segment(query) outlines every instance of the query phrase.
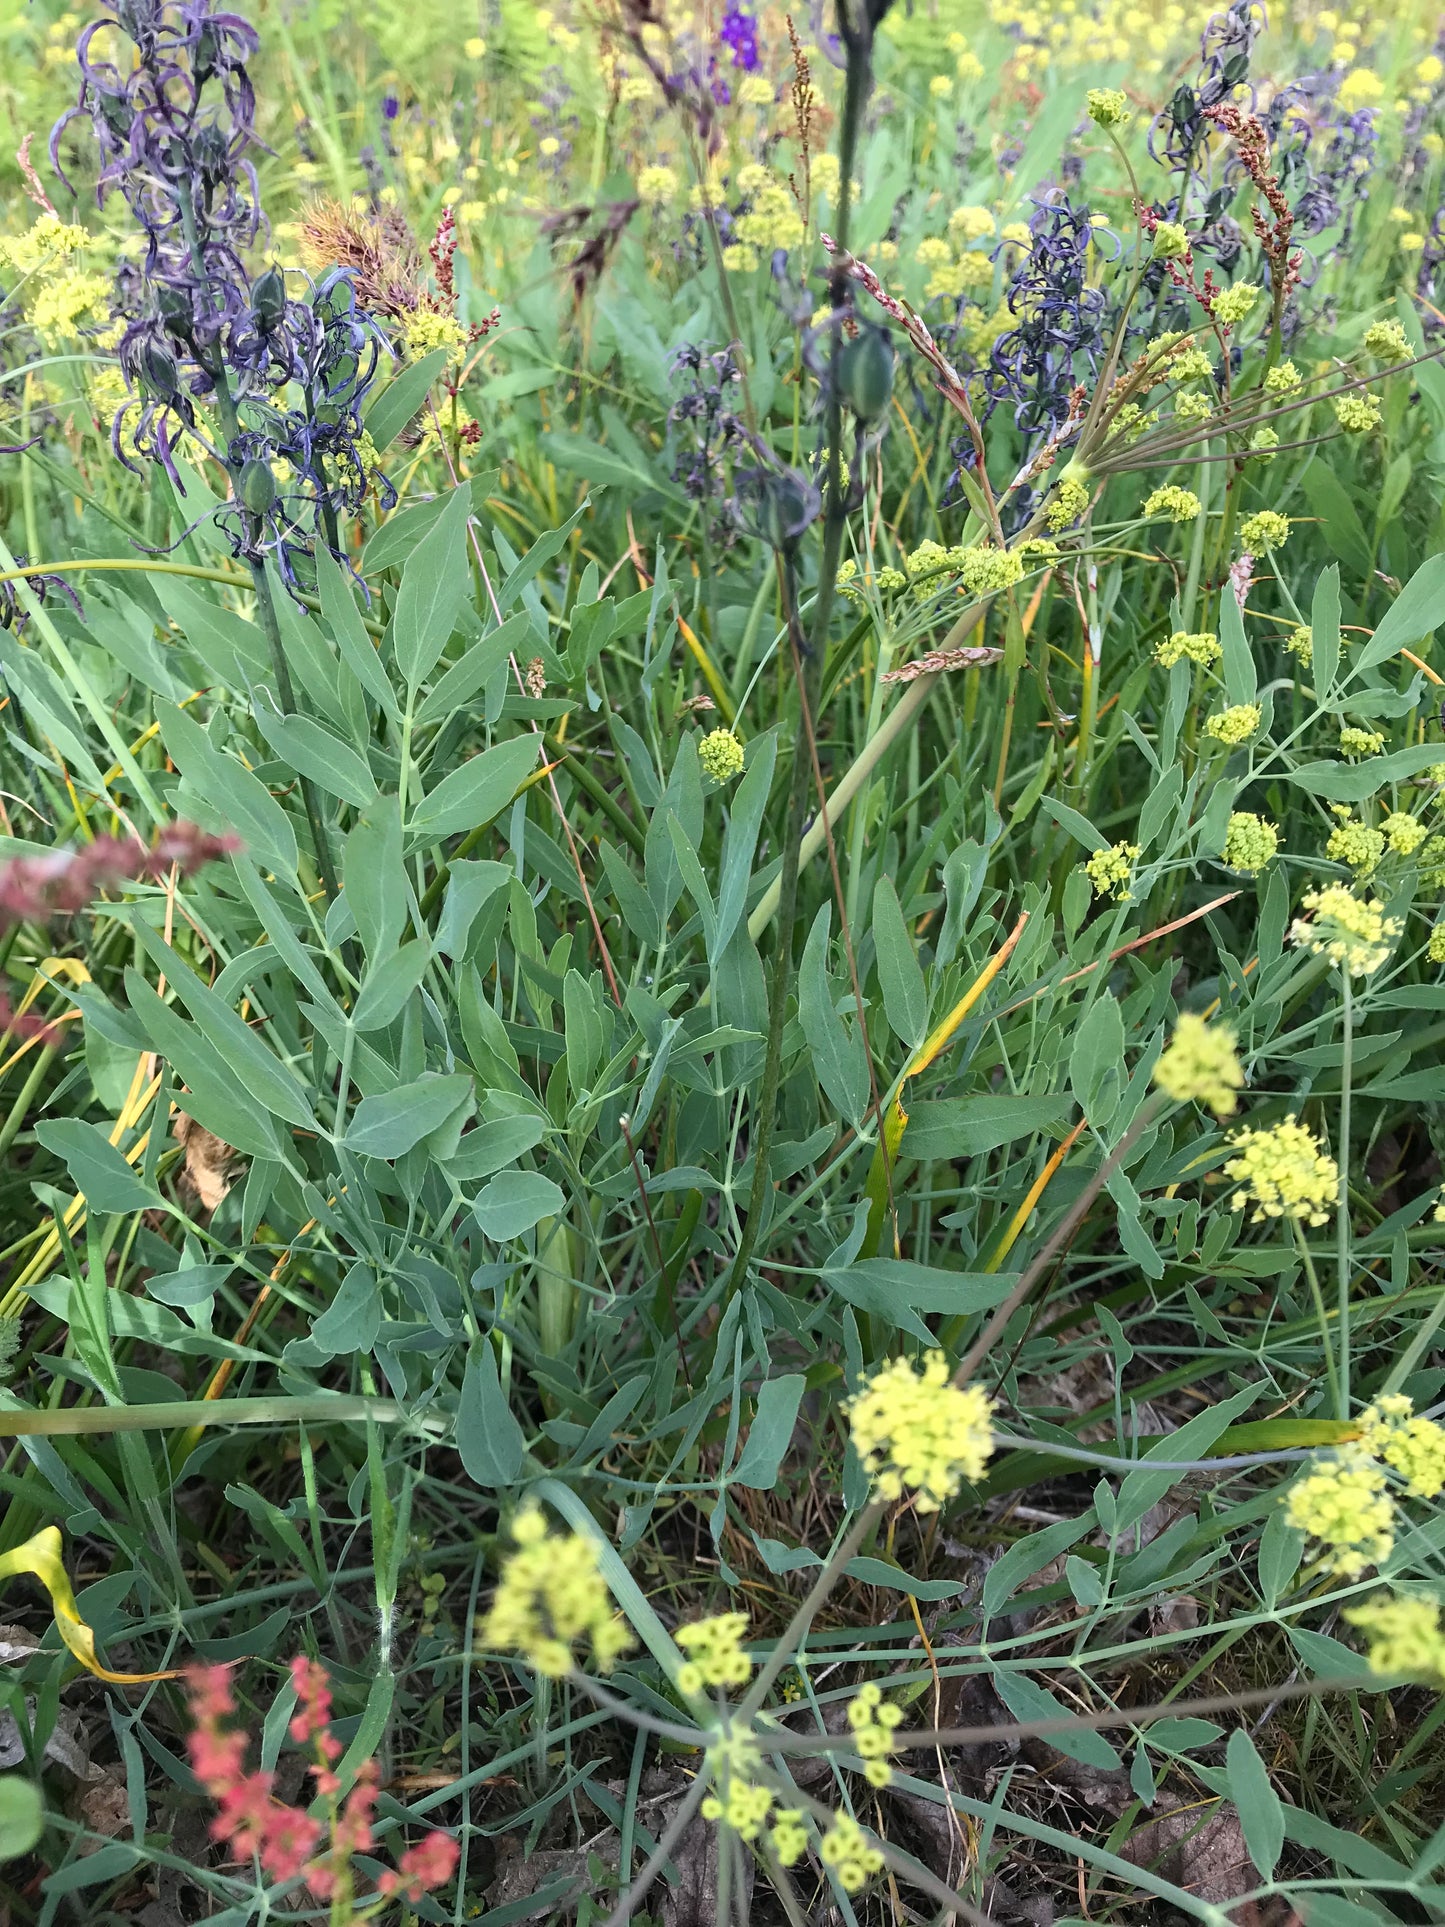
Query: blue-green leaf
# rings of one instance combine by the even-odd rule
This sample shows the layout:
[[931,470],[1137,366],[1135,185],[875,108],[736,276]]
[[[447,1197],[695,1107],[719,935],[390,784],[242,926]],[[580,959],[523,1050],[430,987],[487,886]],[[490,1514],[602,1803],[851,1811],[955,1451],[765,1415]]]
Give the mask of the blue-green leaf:
[[416,688],[430,674],[454,630],[471,587],[465,536],[471,508],[470,491],[464,486],[454,490],[441,516],[409,557],[402,574],[392,626],[392,645],[397,668],[409,687]]
[[763,1382],[759,1390],[756,1410],[741,1457],[731,1476],[731,1482],[762,1490],[771,1490],[776,1485],[780,1466],[792,1437],[806,1380],[803,1374],[789,1374]]
[[420,802],[407,825],[410,834],[430,839],[468,832],[492,821],[508,803],[537,762],[540,739],[533,735],[516,737],[472,757],[446,775]]
[[121,1213],[157,1207],[161,1201],[158,1195],[141,1181],[122,1155],[97,1126],[75,1118],[59,1118],[38,1121],[34,1133],[43,1146],[64,1160],[77,1190],[83,1194],[92,1210],[102,1213]]
[[348,1149],[358,1154],[389,1159],[400,1157],[454,1117],[459,1108],[473,1100],[473,1081],[469,1074],[424,1073],[420,1078],[389,1091],[362,1098],[351,1118],[344,1140]]

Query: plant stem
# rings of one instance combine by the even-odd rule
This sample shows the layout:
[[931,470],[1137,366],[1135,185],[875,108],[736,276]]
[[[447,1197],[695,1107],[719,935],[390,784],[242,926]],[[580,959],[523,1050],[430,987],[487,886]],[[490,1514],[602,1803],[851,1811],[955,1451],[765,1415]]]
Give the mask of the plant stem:
[[1335,1388],[1338,1419],[1349,1417],[1351,1369],[1350,1343],[1351,1227],[1349,1208],[1349,1178],[1352,1082],[1352,995],[1349,968],[1342,968],[1342,1037],[1339,1152],[1339,1192],[1337,1212],[1338,1308],[1339,1322],[1339,1364]]
[[[279,620],[263,564],[252,558],[250,565],[260,625],[269,647],[279,700],[285,714],[292,715],[299,713],[279,625]],[[320,882],[328,899],[336,897],[338,888],[336,865],[320,797],[310,778],[298,772],[303,804],[311,834]]]
[[[769,1190],[768,1160],[777,1107],[787,997],[791,982],[793,934],[815,732],[818,720],[829,629],[846,520],[846,498],[841,475],[841,400],[837,375],[842,329],[833,328],[833,365],[827,389],[825,431],[828,459],[823,539],[810,639],[801,635],[792,552],[778,556],[785,617],[799,687],[801,712],[794,750],[777,907],[781,912],[774,965],[765,1066],[752,1135],[754,1169],[746,1221],[727,1284],[728,1297],[741,1287],[762,1227],[762,1212]],[[871,75],[871,27],[854,25],[841,5],[838,20],[847,45],[847,65],[839,147],[840,185],[835,266],[829,281],[833,309],[844,307],[849,283],[845,267],[850,226],[851,184],[863,111]],[[819,816],[820,841],[828,828]]]
[[1343,1397],[1336,1361],[1330,1344],[1328,1330],[1328,1315],[1318,1275],[1306,1241],[1298,1220],[1292,1220],[1295,1238],[1300,1252],[1319,1323],[1325,1367],[1337,1416],[1344,1417],[1346,1413],[1347,1402]]

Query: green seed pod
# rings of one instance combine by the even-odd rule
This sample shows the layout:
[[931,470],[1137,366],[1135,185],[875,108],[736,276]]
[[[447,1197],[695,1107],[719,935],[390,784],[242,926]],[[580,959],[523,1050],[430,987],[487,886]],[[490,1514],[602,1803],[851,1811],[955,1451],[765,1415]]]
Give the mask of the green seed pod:
[[240,498],[248,510],[258,517],[266,515],[274,505],[277,491],[275,478],[267,462],[254,458],[247,461],[242,470],[239,483]]
[[803,534],[820,512],[821,500],[818,490],[803,476],[791,469],[765,472],[760,481],[757,498],[759,532],[772,548],[785,555],[794,552]]
[[168,401],[175,399],[179,391],[179,373],[176,361],[159,342],[147,341],[142,348],[139,371],[143,385],[159,400]]
[[185,290],[163,284],[157,289],[156,300],[157,309],[167,334],[178,340],[187,341],[193,332],[194,319],[190,299]]
[[854,340],[842,344],[837,357],[837,374],[840,396],[862,422],[870,424],[886,415],[892,395],[896,357],[888,338],[881,330],[865,326]]
[[286,305],[286,292],[284,278],[277,268],[271,267],[255,283],[252,294],[252,313],[257,326],[262,334],[271,333],[284,317]]

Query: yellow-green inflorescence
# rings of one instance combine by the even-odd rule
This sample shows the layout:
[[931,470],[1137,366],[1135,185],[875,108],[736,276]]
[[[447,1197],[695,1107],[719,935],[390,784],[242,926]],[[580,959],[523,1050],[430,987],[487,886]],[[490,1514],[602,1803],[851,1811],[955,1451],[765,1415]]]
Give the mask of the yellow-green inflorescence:
[[1236,1034],[1225,1024],[1208,1025],[1197,1013],[1181,1013],[1169,1044],[1154,1066],[1153,1080],[1174,1102],[1202,1102],[1219,1116],[1231,1115],[1237,1107],[1237,1092],[1243,1087],[1244,1076],[1236,1054]]
[[1224,863],[1244,875],[1255,875],[1274,858],[1278,850],[1279,836],[1276,826],[1254,812],[1239,811],[1231,814],[1228,821],[1222,856]]
[[821,1842],[820,1853],[825,1865],[830,1868],[845,1891],[859,1892],[870,1877],[880,1871],[884,1865],[882,1851],[871,1845],[856,1821],[846,1814],[837,1813]]
[[1234,705],[1208,716],[1204,728],[1206,734],[1227,746],[1238,746],[1250,740],[1259,730],[1262,713],[1259,705],[1246,703]]
[[1201,513],[1202,503],[1197,494],[1181,486],[1169,484],[1155,489],[1144,501],[1141,512],[1147,519],[1159,517],[1178,523],[1193,521]]
[[1222,649],[1214,632],[1196,632],[1174,631],[1157,645],[1154,652],[1156,662],[1167,668],[1182,660],[1188,660],[1202,667],[1213,667],[1221,660]]
[[1053,532],[1061,532],[1078,520],[1089,506],[1089,490],[1081,479],[1066,474],[1061,479],[1045,512],[1045,522]]
[[1386,1394],[1374,1401],[1360,1416],[1361,1442],[1365,1449],[1394,1470],[1403,1481],[1410,1496],[1427,1500],[1436,1498],[1445,1487],[1445,1429],[1430,1419],[1414,1415],[1412,1399],[1403,1394]]
[[1386,739],[1382,732],[1348,724],[1340,727],[1340,746],[1342,753],[1348,756],[1363,756],[1377,754],[1384,749]]
[[1296,625],[1285,640],[1285,647],[1288,653],[1293,656],[1305,667],[1310,667],[1313,659],[1313,639],[1312,630],[1309,625]]
[[1408,359],[1412,353],[1411,345],[1400,322],[1392,318],[1372,324],[1365,332],[1362,343],[1364,351],[1378,360],[1393,362]]
[[1213,307],[1214,318],[1224,327],[1233,327],[1243,321],[1252,310],[1260,294],[1260,288],[1255,284],[1240,282],[1222,291],[1215,299]]
[[1091,120],[1102,128],[1112,128],[1125,124],[1130,119],[1125,92],[1119,89],[1096,88],[1088,90],[1086,97],[1086,109]]
[[1242,550],[1251,554],[1264,553],[1282,546],[1288,537],[1290,529],[1288,518],[1274,510],[1261,510],[1244,518],[1239,527],[1239,539]]
[[1326,846],[1326,854],[1333,861],[1345,863],[1358,874],[1365,876],[1377,866],[1385,850],[1386,840],[1383,831],[1359,821],[1347,819],[1340,822],[1331,833]]
[[743,745],[731,731],[725,728],[718,728],[708,733],[698,746],[698,760],[703,771],[714,783],[721,785],[733,780],[743,769],[745,759]]
[[1340,428],[1347,433],[1358,434],[1365,433],[1380,425],[1382,418],[1382,407],[1379,397],[1368,391],[1357,391],[1337,397],[1334,401],[1334,412]]
[[1109,896],[1121,901],[1127,901],[1131,893],[1129,889],[1134,864],[1140,854],[1140,846],[1127,842],[1121,842],[1094,853],[1083,866],[1086,874],[1095,892],[1102,896]]
[[1405,811],[1388,814],[1380,826],[1392,854],[1408,857],[1422,844],[1428,833],[1424,825]]
[[936,1511],[968,1481],[981,1477],[993,1448],[988,1395],[978,1386],[953,1386],[941,1351],[926,1352],[917,1370],[908,1359],[895,1359],[868,1378],[846,1404],[853,1444],[879,1498],[893,1502],[910,1492],[919,1513]]
[[1228,1139],[1237,1154],[1224,1165],[1225,1174],[1240,1185],[1231,1207],[1240,1212],[1252,1203],[1251,1223],[1279,1217],[1316,1225],[1324,1224],[1338,1197],[1339,1173],[1335,1160],[1326,1153],[1311,1130],[1293,1117],[1267,1128],[1243,1128]]
[[615,1612],[600,1571],[595,1543],[581,1534],[549,1535],[541,1510],[533,1504],[518,1513],[511,1527],[516,1549],[503,1564],[493,1603],[477,1631],[483,1647],[520,1654],[542,1675],[560,1680],[572,1669],[574,1644],[587,1642],[595,1665],[605,1673],[634,1642],[624,1622]]
[[864,1774],[871,1785],[881,1788],[891,1783],[892,1773],[887,1756],[893,1744],[893,1732],[903,1719],[902,1709],[891,1702],[884,1701],[879,1687],[872,1681],[862,1686],[847,1708],[847,1719],[853,1735],[853,1744],[864,1761]]
[[1421,1595],[1380,1595],[1344,1612],[1345,1621],[1361,1629],[1367,1637],[1367,1664],[1372,1672],[1381,1675],[1403,1674],[1445,1689],[1445,1629],[1441,1625],[1441,1602]]
[[1432,1501],[1445,1487],[1445,1428],[1414,1413],[1412,1400],[1403,1394],[1386,1394],[1359,1414],[1359,1438],[1318,1459],[1284,1496],[1289,1522],[1321,1542],[1321,1558],[1330,1570],[1350,1578],[1388,1558],[1395,1541],[1394,1509],[1390,1493],[1391,1475],[1407,1497]]
[[1366,1453],[1344,1451],[1316,1463],[1285,1495],[1286,1516],[1293,1527],[1320,1541],[1326,1566],[1343,1577],[1353,1577],[1388,1557],[1394,1543],[1393,1512],[1382,1470]]
[[1379,899],[1359,897],[1343,883],[1332,883],[1306,893],[1301,906],[1308,915],[1293,922],[1290,939],[1312,953],[1323,955],[1352,975],[1370,975],[1386,961],[1403,925],[1398,918],[1389,915]]
[[747,1684],[752,1674],[752,1664],[741,1644],[749,1628],[746,1614],[739,1612],[723,1614],[679,1626],[674,1635],[676,1643],[690,1656],[679,1671],[677,1683],[683,1693],[693,1695],[710,1688],[718,1689],[739,1688]]

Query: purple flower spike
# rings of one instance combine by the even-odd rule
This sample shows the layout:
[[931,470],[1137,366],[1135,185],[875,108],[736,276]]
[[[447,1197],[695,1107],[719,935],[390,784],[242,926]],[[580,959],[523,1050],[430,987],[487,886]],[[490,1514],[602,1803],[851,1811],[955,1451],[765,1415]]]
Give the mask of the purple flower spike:
[[758,42],[758,27],[756,18],[737,4],[730,4],[723,18],[719,32],[719,39],[731,50],[733,66],[749,73],[757,71],[761,64]]
[[[120,365],[132,392],[113,424],[112,445],[123,464],[154,460],[177,482],[172,450],[187,433],[226,465],[234,497],[219,513],[237,555],[254,562],[273,554],[286,581],[295,583],[295,562],[321,539],[333,540],[336,511],[356,508],[372,485],[394,501],[390,486],[366,465],[361,406],[378,373],[382,336],[345,273],[332,273],[297,299],[275,266],[253,278],[245,256],[265,228],[250,151],[254,144],[254,96],[246,64],[258,47],[257,33],[241,16],[217,10],[212,0],[116,0],[115,13],[83,29],[78,45],[81,96],[51,134],[53,159],[71,122],[88,120],[98,152],[97,200],[121,196],[145,241],[142,260],[117,270],[114,303]],[[226,436],[217,449],[206,441],[193,404],[212,396]]]

